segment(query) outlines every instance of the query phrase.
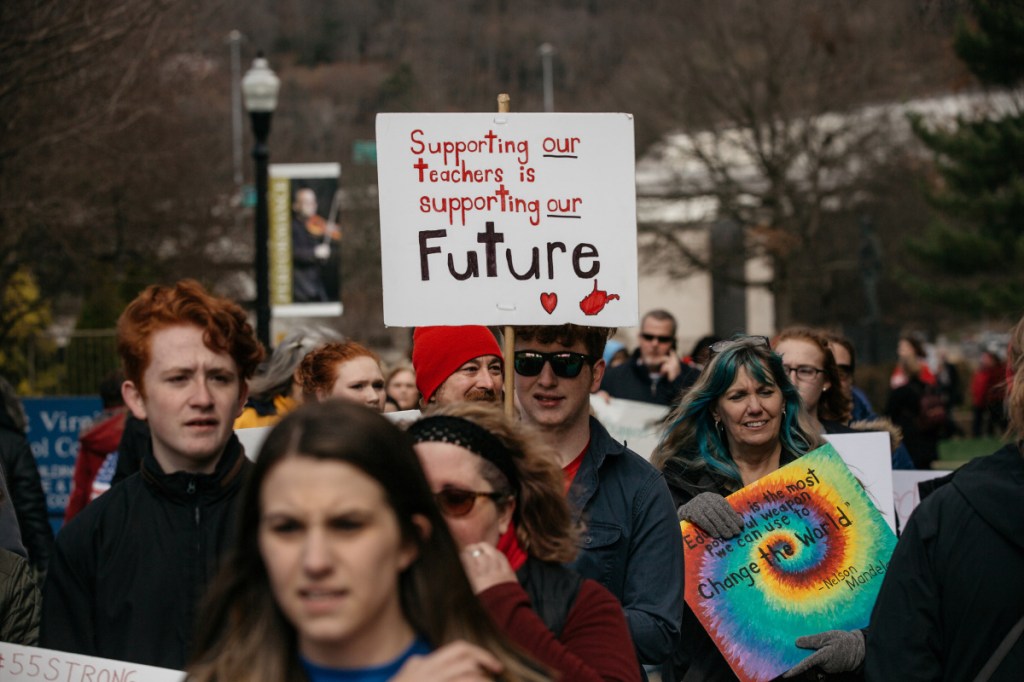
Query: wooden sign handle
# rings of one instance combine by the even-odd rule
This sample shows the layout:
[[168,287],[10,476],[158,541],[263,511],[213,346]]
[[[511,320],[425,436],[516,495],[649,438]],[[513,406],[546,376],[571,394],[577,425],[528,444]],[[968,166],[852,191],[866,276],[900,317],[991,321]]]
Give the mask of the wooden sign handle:
[[[514,393],[514,369],[513,365],[514,359],[514,328],[510,325],[505,325],[504,330],[503,346],[504,374],[505,415],[511,419],[515,418]],[[498,113],[511,113],[510,96],[506,93],[500,93],[497,98],[497,107]]]

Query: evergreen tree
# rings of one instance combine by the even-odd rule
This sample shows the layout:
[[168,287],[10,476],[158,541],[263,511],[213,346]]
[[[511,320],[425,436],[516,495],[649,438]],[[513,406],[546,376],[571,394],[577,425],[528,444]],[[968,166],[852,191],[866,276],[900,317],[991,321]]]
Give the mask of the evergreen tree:
[[911,120],[915,134],[935,154],[935,170],[928,196],[938,215],[923,237],[910,244],[910,249],[932,277],[910,278],[911,286],[921,295],[962,312],[979,316],[1018,316],[1024,308],[1024,96],[1016,89],[1024,79],[1024,0],[971,0],[971,15],[960,22],[954,44],[957,55],[984,86],[1008,92],[984,119],[960,117],[954,130],[931,128],[918,117]]

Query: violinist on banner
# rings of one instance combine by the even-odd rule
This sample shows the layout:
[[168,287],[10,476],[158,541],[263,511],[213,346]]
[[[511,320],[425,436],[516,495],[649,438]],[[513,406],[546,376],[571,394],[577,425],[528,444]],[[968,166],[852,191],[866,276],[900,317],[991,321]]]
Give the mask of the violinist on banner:
[[335,301],[339,299],[338,284],[338,245],[341,235],[335,219],[336,206],[332,206],[330,220],[317,214],[318,204],[314,190],[308,187],[301,187],[295,191],[293,206],[292,230],[293,303]]

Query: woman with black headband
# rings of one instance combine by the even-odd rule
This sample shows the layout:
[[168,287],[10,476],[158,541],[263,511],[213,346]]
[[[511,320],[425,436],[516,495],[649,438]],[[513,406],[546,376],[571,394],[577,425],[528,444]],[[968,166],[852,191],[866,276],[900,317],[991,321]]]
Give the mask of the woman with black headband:
[[[576,533],[564,495],[564,482],[556,459],[526,429],[514,427],[494,406],[475,403],[459,403],[435,410],[408,428],[418,455],[445,520],[460,549],[463,565],[474,592],[506,635],[542,663],[556,670],[564,680],[640,680],[640,670],[621,605],[606,588],[562,566],[576,556]],[[527,558],[515,568],[495,545],[512,523]]]

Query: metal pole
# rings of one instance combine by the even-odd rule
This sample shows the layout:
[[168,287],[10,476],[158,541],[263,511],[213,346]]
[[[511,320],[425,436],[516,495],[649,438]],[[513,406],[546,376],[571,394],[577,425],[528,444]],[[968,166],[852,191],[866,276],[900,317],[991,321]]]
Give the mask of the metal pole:
[[270,350],[269,252],[268,173],[269,150],[266,143],[269,134],[272,114],[268,112],[250,112],[255,142],[252,153],[255,162],[256,210],[255,221],[256,289],[257,336],[266,349]]
[[240,45],[242,34],[237,30],[231,30],[228,39],[230,44],[231,60],[231,101],[232,105],[233,179],[236,186],[240,193],[243,183],[242,154],[242,116],[240,62]]
[[544,42],[539,48],[538,51],[542,59],[544,96],[544,111],[549,113],[554,111],[553,79],[552,70],[552,58],[555,51],[554,47],[549,43]]

